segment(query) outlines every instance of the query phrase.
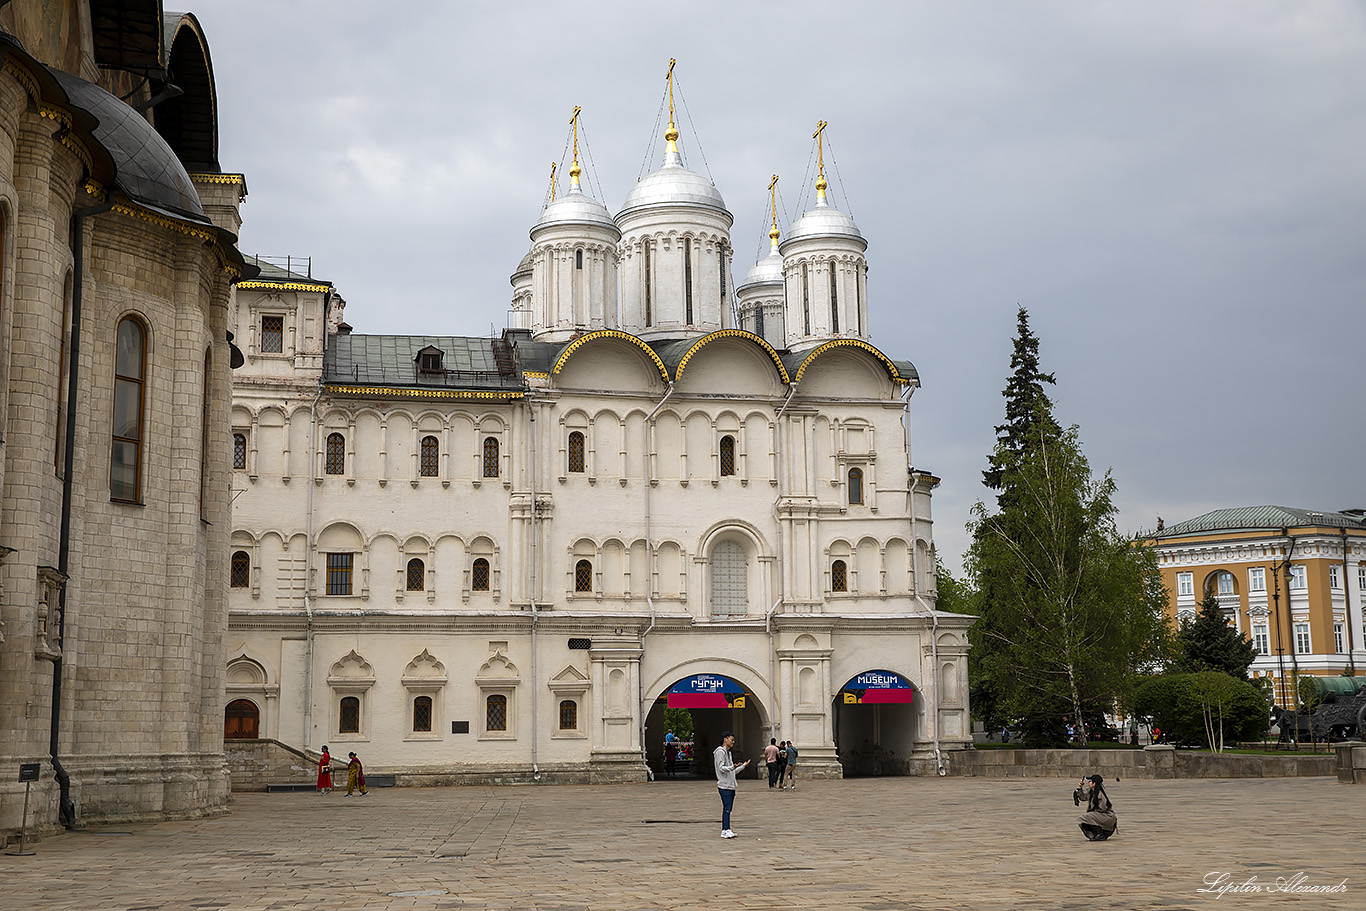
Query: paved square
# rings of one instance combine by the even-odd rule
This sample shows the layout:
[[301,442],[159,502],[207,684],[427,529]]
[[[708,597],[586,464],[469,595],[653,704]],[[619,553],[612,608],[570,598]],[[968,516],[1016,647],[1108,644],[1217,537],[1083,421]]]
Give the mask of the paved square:
[[[1327,779],[1107,781],[1121,824],[1110,842],[1088,843],[1073,823],[1072,781],[901,778],[801,783],[796,791],[770,791],[762,781],[743,781],[736,800],[733,841],[719,838],[719,798],[707,781],[666,781],[645,785],[377,789],[365,796],[238,794],[229,818],[106,828],[47,838],[32,857],[0,856],[0,909],[265,911],[269,909],[509,909],[513,911],[627,911],[644,908],[898,911],[902,909],[1319,908],[1347,911],[1366,907],[1366,875],[1361,826],[1366,790]],[[1199,894],[1205,877],[1216,870],[1266,886],[1303,871],[1306,885],[1348,884],[1345,894]]]

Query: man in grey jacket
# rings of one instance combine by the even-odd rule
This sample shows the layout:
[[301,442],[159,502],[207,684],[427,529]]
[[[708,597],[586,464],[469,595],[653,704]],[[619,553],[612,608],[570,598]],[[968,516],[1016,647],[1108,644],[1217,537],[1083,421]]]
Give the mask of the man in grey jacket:
[[737,837],[730,827],[730,818],[737,786],[736,774],[741,771],[749,764],[749,759],[738,765],[734,764],[731,754],[735,739],[731,732],[727,731],[722,734],[722,744],[714,750],[714,763],[722,805],[721,837],[726,838]]

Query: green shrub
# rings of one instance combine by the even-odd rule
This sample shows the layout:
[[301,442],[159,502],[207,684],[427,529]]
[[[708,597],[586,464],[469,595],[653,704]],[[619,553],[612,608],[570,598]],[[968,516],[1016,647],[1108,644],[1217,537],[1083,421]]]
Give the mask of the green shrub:
[[1260,738],[1269,725],[1267,705],[1260,689],[1217,670],[1192,674],[1170,674],[1146,678],[1136,688],[1132,699],[1133,713],[1160,728],[1169,742],[1206,745],[1218,751],[1227,743]]

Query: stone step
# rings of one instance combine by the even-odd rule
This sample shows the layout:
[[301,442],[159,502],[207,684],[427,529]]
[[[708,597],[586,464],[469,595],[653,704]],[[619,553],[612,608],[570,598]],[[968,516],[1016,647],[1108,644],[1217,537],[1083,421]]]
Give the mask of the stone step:
[[[316,783],[311,782],[295,783],[290,781],[285,783],[269,783],[266,787],[267,793],[307,792],[316,790]],[[383,788],[396,787],[396,776],[392,774],[366,774],[366,788]],[[338,777],[334,772],[334,790],[345,791],[345,777],[344,773]]]

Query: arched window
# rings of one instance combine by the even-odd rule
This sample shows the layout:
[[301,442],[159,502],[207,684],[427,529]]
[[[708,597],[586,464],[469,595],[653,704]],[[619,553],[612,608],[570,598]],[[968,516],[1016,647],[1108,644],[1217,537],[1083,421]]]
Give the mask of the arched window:
[[259,739],[259,708],[249,700],[239,699],[229,702],[225,709],[224,739]]
[[569,434],[568,441],[568,471],[572,473],[583,473],[585,469],[585,443],[584,434],[578,431],[574,431]]
[[722,541],[713,549],[710,561],[712,615],[716,617],[727,617],[744,616],[748,610],[748,567],[746,554],[742,546],[734,541]]
[[111,499],[137,503],[140,498],[141,453],[143,440],[142,419],[144,402],[145,356],[146,333],[142,323],[132,316],[120,321],[117,331],[111,465]]
[[837,299],[837,274],[836,261],[832,259],[830,262],[830,290],[831,324],[832,332],[839,332],[838,300]]
[[425,591],[425,567],[422,559],[414,558],[408,561],[406,571],[406,591]]
[[1222,571],[1216,574],[1216,586],[1217,594],[1221,596],[1230,595],[1234,595],[1234,578],[1232,574],[1226,571]]
[[345,473],[345,439],[341,433],[332,433],[327,437],[326,446],[326,473],[330,475],[340,475]]
[[864,501],[863,482],[863,471],[859,468],[851,468],[848,472],[848,503],[851,505],[863,505]]
[[201,393],[201,433],[199,509],[201,519],[207,519],[206,506],[208,478],[208,458],[210,410],[210,387],[212,368],[211,349],[205,352],[203,376],[202,374],[203,385]]
[[762,305],[755,308],[755,328],[754,333],[763,339],[764,336],[764,315]]
[[591,561],[585,559],[577,561],[575,568],[575,591],[579,593],[591,593],[593,590],[593,569]]
[[488,696],[486,700],[486,730],[492,732],[502,732],[507,730],[507,699],[505,695],[495,694]]
[[735,440],[733,436],[726,435],[721,438],[719,448],[720,476],[734,476],[736,472],[735,447]]
[[436,437],[428,435],[422,438],[420,445],[420,477],[437,477],[439,473],[439,443]]
[[417,696],[414,700],[412,717],[413,721],[412,730],[418,733],[429,733],[432,729],[432,715],[433,701],[430,696]]
[[844,560],[834,560],[831,566],[831,592],[848,592],[847,565]]
[[234,469],[246,469],[247,465],[247,450],[246,435],[242,433],[233,433],[233,465]]
[[483,478],[494,478],[499,477],[499,440],[494,437],[487,437],[483,444]]
[[360,733],[360,701],[358,697],[352,696],[342,697],[340,702],[338,728],[338,734]]
[[809,296],[808,266],[803,262],[801,272],[802,279],[803,303],[804,335],[811,335]]
[[479,558],[473,561],[471,572],[471,590],[476,591],[489,591],[490,583],[490,570],[489,561],[483,558]]
[[233,553],[231,561],[230,584],[232,588],[244,588],[250,586],[250,558],[246,551],[239,550]]
[[576,270],[581,270],[583,267],[583,250],[576,250],[575,257],[575,266]]
[[559,729],[563,731],[568,731],[577,730],[577,703],[572,700],[562,700],[559,705]]

